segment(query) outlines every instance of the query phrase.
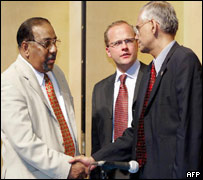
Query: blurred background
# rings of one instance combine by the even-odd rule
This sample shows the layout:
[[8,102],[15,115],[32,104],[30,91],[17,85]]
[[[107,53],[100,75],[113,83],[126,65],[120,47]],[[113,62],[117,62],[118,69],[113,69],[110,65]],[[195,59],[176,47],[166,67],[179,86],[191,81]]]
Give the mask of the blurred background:
[[[135,26],[137,20],[138,14],[141,7],[149,1],[89,1],[85,2],[79,1],[1,1],[1,72],[8,68],[8,66],[16,60],[18,53],[16,38],[17,31],[22,22],[31,17],[46,17],[51,23],[57,36],[62,42],[59,48],[56,63],[63,71],[69,84],[74,100],[75,109],[78,133],[78,139],[81,153],[89,156],[91,152],[91,109],[92,91],[95,83],[115,72],[115,66],[112,60],[107,57],[105,50],[104,39],[103,35],[108,25],[117,20],[124,20]],[[176,11],[179,22],[179,29],[176,36],[178,43],[192,49],[197,55],[202,63],[202,1],[170,1]],[[138,59],[144,63],[149,64],[153,58],[149,55],[138,53]]]

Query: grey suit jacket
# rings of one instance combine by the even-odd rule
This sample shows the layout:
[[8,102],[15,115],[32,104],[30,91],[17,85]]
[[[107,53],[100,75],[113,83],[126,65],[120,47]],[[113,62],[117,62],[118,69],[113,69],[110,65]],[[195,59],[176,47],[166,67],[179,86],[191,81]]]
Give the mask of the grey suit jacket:
[[[18,58],[6,71],[2,73],[1,82],[1,105],[2,103],[1,112],[1,126],[2,152],[3,163],[2,174],[2,178],[18,178],[22,179],[39,178],[67,178],[71,167],[68,161],[71,157],[64,154],[63,138],[62,137],[59,124],[52,112],[36,78],[35,74],[27,64]],[[54,74],[59,86],[60,91],[64,99],[65,105],[73,135],[73,139],[76,149],[76,155],[79,154],[76,134],[77,134],[74,114],[73,101],[69,88],[64,75],[57,65],[55,65],[53,71]]]

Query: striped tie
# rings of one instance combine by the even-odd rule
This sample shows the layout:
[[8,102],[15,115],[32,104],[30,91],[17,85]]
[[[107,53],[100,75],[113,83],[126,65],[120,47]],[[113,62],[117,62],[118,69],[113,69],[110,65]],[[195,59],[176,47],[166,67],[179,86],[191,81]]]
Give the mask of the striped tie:
[[122,135],[124,131],[128,126],[128,95],[127,86],[126,88],[125,81],[127,76],[128,75],[124,74],[120,76],[120,87],[118,96],[116,101],[115,108],[114,128],[114,140],[115,140]]
[[140,167],[141,167],[145,164],[147,157],[145,142],[144,129],[144,116],[145,110],[147,106],[151,91],[152,91],[153,86],[156,79],[156,73],[154,63],[152,63],[152,65],[150,75],[150,79],[145,97],[142,112],[139,121],[138,131],[137,144],[136,156]]
[[66,122],[59,104],[57,99],[56,94],[55,94],[53,85],[47,74],[46,73],[44,77],[45,79],[45,85],[49,100],[56,117],[59,123],[63,140],[65,150],[65,154],[69,155],[70,156],[74,156],[75,152],[74,142],[73,141]]

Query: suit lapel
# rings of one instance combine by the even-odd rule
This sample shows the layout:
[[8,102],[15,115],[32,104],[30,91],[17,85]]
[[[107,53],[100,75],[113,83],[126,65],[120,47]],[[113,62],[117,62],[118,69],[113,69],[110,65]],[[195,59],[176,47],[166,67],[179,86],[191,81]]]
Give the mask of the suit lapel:
[[114,85],[116,74],[116,73],[111,76],[105,81],[104,88],[103,88],[100,90],[105,92],[101,92],[105,97],[104,96],[105,102],[105,108],[109,111],[107,111],[108,113],[105,120],[105,125],[108,126],[108,130],[106,131],[105,132],[105,143],[113,142],[112,141],[113,124],[113,107],[114,91]]
[[35,90],[40,97],[41,99],[50,111],[53,116],[54,118],[55,116],[53,114],[52,110],[51,110],[49,105],[42,91],[40,86],[34,73],[30,67],[24,62],[20,59],[18,58],[16,62],[19,67],[20,70],[24,78],[29,81],[30,86]]
[[140,84],[141,81],[144,73],[144,64],[140,62],[140,67],[136,82],[135,88],[134,92],[133,103],[134,104],[137,98],[139,88]]
[[72,103],[71,101],[72,97],[69,96],[71,95],[67,92],[70,91],[64,87],[66,87],[65,84],[67,84],[61,76],[59,72],[54,68],[53,71],[53,73],[58,84],[58,87],[61,94],[64,100],[65,106],[69,119],[71,120],[75,118],[74,116],[74,112]]
[[150,77],[150,66],[148,66],[147,69],[146,73],[143,74],[142,82],[140,86],[139,96],[137,102],[140,104],[137,104],[138,112],[138,118],[140,117],[142,110],[144,102],[145,96],[147,90]]
[[116,73],[112,75],[108,80],[104,90],[105,92],[107,103],[107,107],[110,111],[110,118],[113,119],[113,107],[114,91],[114,85],[116,74]]
[[66,81],[65,78],[63,78],[61,73],[58,69],[57,65],[54,65],[53,71],[52,71],[55,78],[58,84],[58,87],[61,94],[64,100],[65,107],[67,114],[69,123],[67,124],[70,125],[69,129],[71,133],[75,146],[76,147],[78,146],[76,142],[77,142],[77,131],[75,121],[75,117],[73,103],[72,97],[70,93],[70,90]]
[[49,105],[44,95],[38,82],[36,78],[29,78],[29,82],[31,87],[36,91],[41,98],[42,100],[51,112],[53,111],[51,110]]
[[[154,97],[162,79],[167,70],[167,64],[170,59],[170,58],[178,46],[179,46],[177,42],[172,46],[172,47],[168,54],[167,55],[164,61],[157,77],[152,90],[150,94],[150,96],[147,107],[145,113],[147,110],[147,109],[150,105],[152,101],[152,100]],[[151,67],[152,62],[150,65],[150,69]]]

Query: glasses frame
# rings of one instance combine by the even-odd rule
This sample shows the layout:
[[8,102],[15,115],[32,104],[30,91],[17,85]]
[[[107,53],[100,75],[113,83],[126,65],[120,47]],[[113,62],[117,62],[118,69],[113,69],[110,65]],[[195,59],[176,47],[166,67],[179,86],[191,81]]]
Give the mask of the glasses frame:
[[136,34],[136,35],[140,35],[140,29],[146,24],[152,21],[152,20],[153,19],[149,20],[140,24],[141,25],[137,25],[133,27],[134,31]]
[[[119,40],[114,42],[109,43],[108,47],[111,47],[116,48],[123,44],[123,41],[126,45],[127,44],[131,41],[132,41],[132,43],[137,39],[134,38],[127,38],[123,40]],[[117,44],[118,42],[118,45],[115,44]],[[128,41],[129,41],[129,42],[128,43]],[[120,42],[121,43],[119,43],[119,42]]]
[[[57,48],[56,43],[56,42],[60,42],[58,43],[62,42],[58,39],[49,39],[44,41],[46,42],[39,42],[34,39],[32,40],[26,41],[29,42],[36,42],[37,43],[46,49],[50,49],[50,47],[54,44]],[[51,42],[49,46],[47,46],[44,44],[48,41],[50,41]]]

